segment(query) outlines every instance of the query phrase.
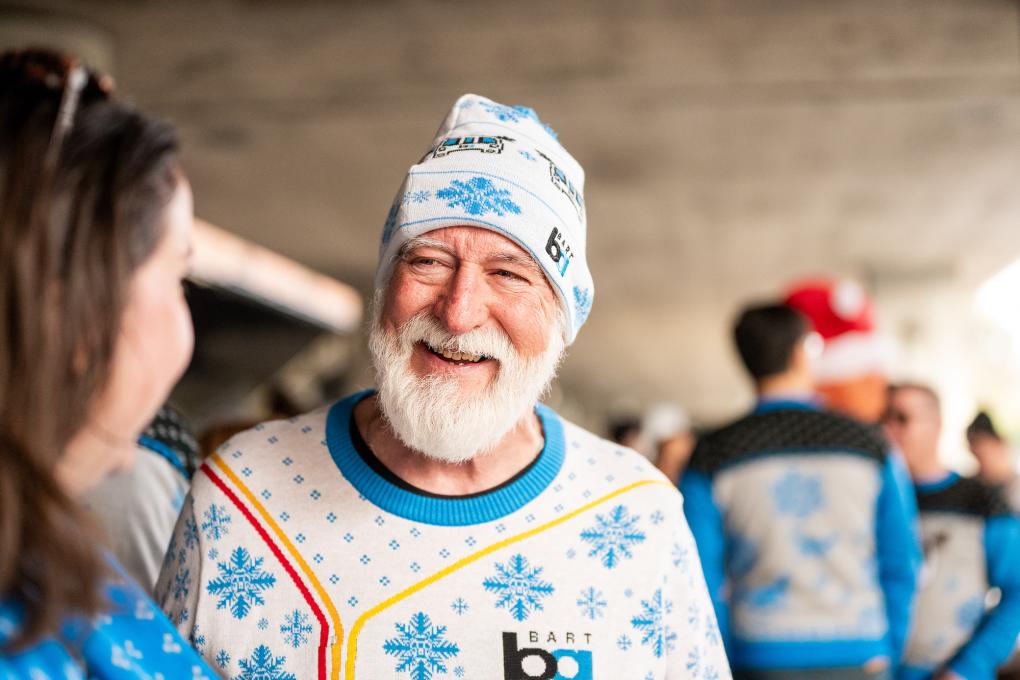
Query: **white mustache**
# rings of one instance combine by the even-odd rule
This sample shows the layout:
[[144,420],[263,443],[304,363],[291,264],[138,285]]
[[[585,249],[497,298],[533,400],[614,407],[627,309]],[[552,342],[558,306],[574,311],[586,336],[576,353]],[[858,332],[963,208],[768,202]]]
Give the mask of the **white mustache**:
[[462,334],[452,334],[431,314],[424,312],[411,318],[401,326],[398,332],[399,341],[407,348],[421,341],[433,349],[451,353],[475,354],[494,359],[501,364],[511,364],[520,358],[506,333],[500,329],[492,327],[475,329]]

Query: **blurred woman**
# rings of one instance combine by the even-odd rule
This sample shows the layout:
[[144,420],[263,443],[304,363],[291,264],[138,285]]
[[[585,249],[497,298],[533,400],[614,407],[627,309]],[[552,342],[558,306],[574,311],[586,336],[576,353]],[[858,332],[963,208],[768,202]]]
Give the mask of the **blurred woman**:
[[192,348],[192,327],[180,284],[188,268],[192,214],[191,193],[178,161],[174,129],[108,97],[109,84],[71,60],[39,49],[0,54],[0,678],[151,678],[188,678],[214,675],[149,600],[97,546],[97,537],[76,499],[106,475],[131,465],[137,438],[186,367]]

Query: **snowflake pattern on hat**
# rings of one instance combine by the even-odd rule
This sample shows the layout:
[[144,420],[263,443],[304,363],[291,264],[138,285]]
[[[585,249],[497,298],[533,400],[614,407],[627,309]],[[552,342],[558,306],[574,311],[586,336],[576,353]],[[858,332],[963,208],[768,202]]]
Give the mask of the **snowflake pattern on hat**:
[[447,188],[439,190],[436,194],[438,198],[447,202],[448,207],[461,207],[468,215],[483,216],[493,213],[500,216],[511,214],[521,214],[521,207],[511,200],[511,192],[505,189],[500,189],[493,185],[492,181],[484,177],[477,176],[464,181],[454,179]]

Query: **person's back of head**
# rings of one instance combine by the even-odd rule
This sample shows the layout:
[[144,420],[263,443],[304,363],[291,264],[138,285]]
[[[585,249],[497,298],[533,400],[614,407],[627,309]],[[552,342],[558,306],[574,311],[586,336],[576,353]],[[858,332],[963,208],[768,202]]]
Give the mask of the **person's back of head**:
[[[741,312],[733,329],[735,345],[746,370],[752,379],[760,386],[762,382],[795,371],[802,371],[805,367],[799,361],[798,350],[809,333],[809,327],[804,315],[784,304],[759,304],[747,307]],[[805,380],[809,381],[809,376],[804,376]]]
[[1010,445],[997,429],[987,411],[980,410],[965,431],[969,449],[979,464],[979,476],[986,481],[995,485],[1009,484],[1017,475]]
[[[135,355],[133,368],[126,367],[126,350],[150,349],[151,333],[172,331],[166,318],[187,313],[182,296],[166,283],[164,271],[146,280],[147,289],[139,294],[136,274],[166,240],[171,225],[190,224],[190,193],[185,210],[168,217],[184,181],[177,160],[178,141],[173,128],[109,97],[104,80],[64,56],[41,49],[0,53],[0,337],[4,347],[0,355],[0,602],[10,599],[25,607],[25,623],[12,645],[16,647],[56,631],[62,618],[72,612],[92,614],[100,607],[99,585],[105,570],[88,523],[73,496],[84,475],[82,461],[69,473],[67,452],[84,432],[113,449],[124,438],[132,443],[160,403],[191,352],[180,331],[174,355],[164,357],[162,366]],[[129,309],[134,323],[145,313],[155,322],[150,330],[124,324]],[[100,477],[121,462],[98,458],[90,461]],[[124,425],[139,420],[137,431]],[[99,443],[88,451],[106,451]]]
[[988,412],[984,410],[980,410],[968,426],[966,430],[966,435],[968,439],[973,439],[977,437],[984,436],[998,439],[1002,439]]

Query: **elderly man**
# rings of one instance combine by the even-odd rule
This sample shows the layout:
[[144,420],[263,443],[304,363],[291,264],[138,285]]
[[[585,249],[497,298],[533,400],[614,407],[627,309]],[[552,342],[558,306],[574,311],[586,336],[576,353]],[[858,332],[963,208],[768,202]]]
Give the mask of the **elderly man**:
[[362,392],[305,417],[260,426],[231,440],[197,475],[156,592],[164,607],[204,655],[231,677],[382,679],[470,678],[474,680],[725,678],[730,676],[691,535],[683,521],[680,495],[640,456],[597,438],[536,403],[589,311],[594,290],[585,260],[585,214],[582,170],[533,111],[468,95],[458,100],[423,159],[410,169],[384,227],[370,342],[379,390]]

